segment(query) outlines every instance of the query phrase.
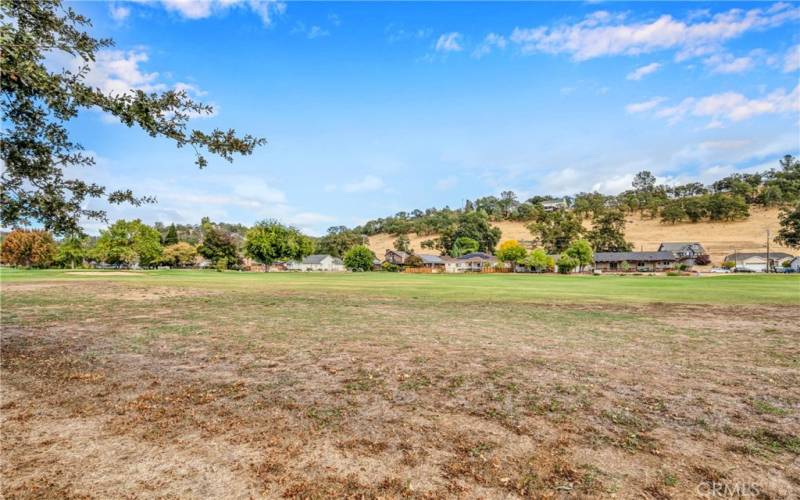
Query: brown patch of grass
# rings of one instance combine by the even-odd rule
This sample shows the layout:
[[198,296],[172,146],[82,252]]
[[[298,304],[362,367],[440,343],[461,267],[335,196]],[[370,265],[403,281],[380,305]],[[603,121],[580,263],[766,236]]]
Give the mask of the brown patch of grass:
[[[357,294],[275,293],[153,286],[137,281],[136,285],[80,283],[69,296],[56,287],[25,291],[4,287],[3,319],[0,469],[5,497],[225,496],[382,498],[620,496],[683,497],[693,494],[696,481],[734,481],[771,474],[785,485],[800,475],[796,386],[800,383],[800,367],[795,364],[797,325],[774,325],[788,314],[783,308],[765,307],[741,321],[728,321],[741,307],[652,305],[629,306],[526,304],[510,306],[489,301],[424,303],[410,298],[375,302]],[[124,293],[165,297],[171,300],[115,300]],[[762,484],[766,495],[779,496],[778,487]]]

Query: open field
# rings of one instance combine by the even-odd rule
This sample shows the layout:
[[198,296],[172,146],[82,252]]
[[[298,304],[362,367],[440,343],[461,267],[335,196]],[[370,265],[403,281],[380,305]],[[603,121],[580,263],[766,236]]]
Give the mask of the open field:
[[[626,239],[634,244],[634,250],[655,251],[662,241],[687,242],[699,241],[703,244],[715,265],[719,265],[725,256],[735,252],[761,252],[765,251],[767,229],[771,229],[772,235],[776,235],[779,228],[778,217],[780,210],[774,208],[766,209],[751,207],[751,216],[746,220],[731,222],[709,222],[673,224],[663,224],[657,219],[646,219],[637,214],[627,215]],[[532,236],[522,222],[503,221],[493,224],[502,230],[502,242],[508,239],[531,240]],[[369,246],[377,255],[382,256],[387,248],[392,248],[396,236],[380,234],[369,237]],[[412,246],[419,254],[431,251],[421,249],[420,242],[436,236],[418,236],[412,233],[409,237]],[[771,242],[771,250],[784,252],[794,255],[795,251],[786,247],[782,247]],[[583,225],[590,227],[588,219]]]
[[470,497],[474,498],[551,497],[687,498],[707,491],[710,483],[750,488],[765,498],[796,498],[800,488],[800,278],[756,275],[695,278],[591,276],[216,273],[168,271],[123,274],[2,270],[2,494],[4,498],[125,497]]

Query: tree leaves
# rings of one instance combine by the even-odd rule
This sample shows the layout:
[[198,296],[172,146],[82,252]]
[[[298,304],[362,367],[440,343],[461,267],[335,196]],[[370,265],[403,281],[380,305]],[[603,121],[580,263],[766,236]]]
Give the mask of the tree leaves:
[[[188,122],[192,117],[214,112],[212,106],[193,101],[184,90],[153,93],[136,90],[121,94],[106,94],[84,82],[97,50],[114,45],[111,39],[96,39],[83,31],[92,25],[89,19],[62,5],[60,0],[3,0],[0,6],[3,21],[0,25],[0,86],[4,127],[0,139],[0,155],[6,167],[1,176],[0,203],[0,219],[5,227],[27,226],[37,222],[57,234],[81,233],[81,220],[107,220],[105,210],[87,207],[91,199],[103,199],[112,204],[128,203],[136,206],[157,201],[151,196],[137,196],[129,189],[107,192],[105,187],[76,178],[65,178],[68,167],[94,166],[94,158],[82,152],[83,146],[70,140],[66,125],[82,109],[94,109],[107,113],[129,127],[138,127],[150,136],[171,139],[179,148],[190,146],[195,154],[195,164],[202,168],[209,164],[203,150],[232,162],[235,155],[248,155],[267,141],[250,135],[238,136],[233,129],[206,132],[189,129]],[[44,62],[45,56],[60,53],[78,58],[82,66],[76,71],[50,72]]]

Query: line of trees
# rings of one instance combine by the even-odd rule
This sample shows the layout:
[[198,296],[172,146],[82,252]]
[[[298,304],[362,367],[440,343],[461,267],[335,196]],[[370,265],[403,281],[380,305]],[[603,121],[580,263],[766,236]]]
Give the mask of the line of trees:
[[765,172],[749,174],[738,173],[730,175],[708,185],[696,182],[678,185],[659,185],[655,176],[649,171],[639,172],[634,178],[631,188],[615,196],[592,192],[558,198],[551,196],[535,196],[521,202],[513,191],[503,191],[499,197],[491,196],[466,201],[462,208],[456,209],[451,208],[404,211],[388,217],[372,220],[355,228],[355,232],[369,236],[380,233],[399,235],[414,233],[421,236],[442,234],[457,223],[464,214],[480,213],[491,222],[514,221],[541,223],[545,218],[545,202],[560,201],[581,220],[588,218],[595,220],[611,210],[624,214],[638,213],[646,217],[658,218],[665,223],[696,222],[707,220],[735,220],[748,217],[750,206],[776,207],[793,206],[800,201],[800,160],[787,154],[779,162],[779,166]]
[[507,240],[499,246],[496,256],[500,261],[511,266],[513,271],[520,266],[535,272],[553,272],[557,266],[559,273],[569,273],[577,268],[580,272],[588,265],[594,262],[594,251],[590,242],[584,239],[577,239],[564,249],[557,258],[548,254],[544,248],[535,248],[529,252],[518,240]]

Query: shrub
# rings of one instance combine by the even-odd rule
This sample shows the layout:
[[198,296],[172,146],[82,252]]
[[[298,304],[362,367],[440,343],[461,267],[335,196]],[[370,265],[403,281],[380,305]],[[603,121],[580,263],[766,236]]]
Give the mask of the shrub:
[[386,261],[381,264],[382,269],[387,272],[398,272],[400,271],[400,267],[390,262]]
[[215,268],[217,272],[223,272],[227,269],[228,263],[228,262],[227,258],[219,258],[215,264]]
[[736,266],[735,262],[731,261],[726,261],[722,263],[722,267],[726,269],[732,269],[736,267]]
[[629,271],[631,267],[629,263],[626,261],[622,261],[619,266],[620,268],[623,272],[627,272]]
[[711,262],[710,257],[706,254],[701,254],[696,257],[695,260],[696,265],[709,265]]

